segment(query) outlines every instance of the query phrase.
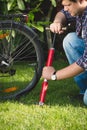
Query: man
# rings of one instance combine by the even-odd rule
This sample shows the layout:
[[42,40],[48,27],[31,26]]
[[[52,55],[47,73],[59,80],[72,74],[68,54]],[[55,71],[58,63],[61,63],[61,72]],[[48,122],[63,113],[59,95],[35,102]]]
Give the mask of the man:
[[51,66],[49,67],[45,67],[43,68],[42,77],[47,79],[48,80],[59,80],[68,78],[73,77],[74,77],[75,82],[77,83],[80,89],[80,94],[83,96],[87,88],[87,1],[85,0],[62,0],[62,5],[64,6],[64,10],[62,10],[56,14],[55,18],[53,22],[50,26],[50,30],[55,33],[59,33],[59,34],[63,33],[62,27],[72,21],[75,21],[76,19],[76,32],[70,33],[64,38],[63,43],[63,47],[66,55],[70,64],[70,65],[60,70],[55,70],[55,68]]

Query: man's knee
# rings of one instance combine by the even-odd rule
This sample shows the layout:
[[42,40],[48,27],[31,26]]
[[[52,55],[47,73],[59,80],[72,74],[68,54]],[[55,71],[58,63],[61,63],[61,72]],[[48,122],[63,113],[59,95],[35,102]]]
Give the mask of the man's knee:
[[63,40],[63,47],[65,51],[65,48],[67,48],[69,44],[70,39],[71,35],[70,37],[71,34],[69,34],[71,33],[67,34]]
[[[67,47],[78,48],[81,44],[82,46],[82,41],[83,43],[82,39],[77,36],[76,33],[72,32],[72,33],[67,34],[63,41],[63,48],[66,49]],[[78,43],[79,43],[79,44],[78,45]]]

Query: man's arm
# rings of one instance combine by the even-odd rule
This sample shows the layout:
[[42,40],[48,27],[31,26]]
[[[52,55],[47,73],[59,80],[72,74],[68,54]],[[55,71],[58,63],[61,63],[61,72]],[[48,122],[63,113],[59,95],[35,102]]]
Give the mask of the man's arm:
[[64,14],[65,13],[60,12],[59,11],[56,15],[52,24],[50,24],[50,30],[54,33],[59,33],[60,34],[64,32],[64,30],[62,30],[62,27],[66,25],[66,18]]
[[60,12],[58,12],[55,17],[53,23],[62,23],[60,24],[65,25],[66,23],[66,18],[64,13]]
[[[63,27],[69,25],[67,24],[73,25],[73,30],[75,30],[75,26],[76,22],[75,24],[76,20],[76,17],[71,16],[70,13],[69,14],[66,10],[65,12],[63,9],[59,11],[56,15],[53,22],[50,26],[50,30],[55,33],[59,33],[60,34],[64,32],[64,30],[62,30]],[[71,27],[72,27],[72,26],[71,25]]]
[[84,69],[75,63],[74,63],[70,65],[69,66],[57,71],[56,73],[57,77],[57,80],[65,79],[73,77],[85,71],[84,70]]
[[[75,76],[83,72],[84,70],[84,69],[75,63],[74,63],[70,65],[69,66],[62,69],[56,71],[56,75],[58,81],[59,80],[70,78]],[[50,80],[52,75],[53,74],[55,70],[54,67],[50,66],[49,67],[45,67],[43,68],[42,77],[48,79],[46,80]]]

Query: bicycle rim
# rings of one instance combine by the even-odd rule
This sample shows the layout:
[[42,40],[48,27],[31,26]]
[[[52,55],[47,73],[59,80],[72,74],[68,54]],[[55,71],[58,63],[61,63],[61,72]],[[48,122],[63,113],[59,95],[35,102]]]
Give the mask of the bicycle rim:
[[1,99],[15,98],[26,93],[27,92],[31,91],[36,85],[40,78],[42,70],[43,64],[43,55],[41,47],[37,36],[35,32],[26,26],[19,23],[14,22],[10,21],[2,21],[4,22],[0,22],[0,97]]

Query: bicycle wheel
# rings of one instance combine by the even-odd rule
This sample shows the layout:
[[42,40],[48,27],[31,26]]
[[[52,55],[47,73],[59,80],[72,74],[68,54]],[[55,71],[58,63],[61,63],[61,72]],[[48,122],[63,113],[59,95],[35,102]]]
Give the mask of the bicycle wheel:
[[25,25],[24,25],[21,23],[14,22],[10,21],[1,21],[0,24],[0,96],[1,100],[3,98],[14,98],[18,97],[23,94],[30,91],[35,87],[41,76],[42,69],[44,61],[43,56],[43,52],[39,42],[37,34],[31,29]]

